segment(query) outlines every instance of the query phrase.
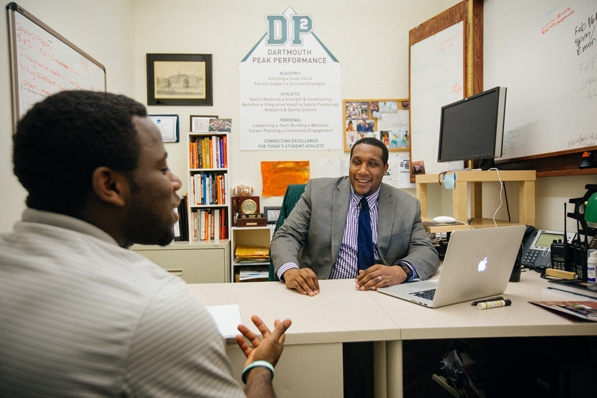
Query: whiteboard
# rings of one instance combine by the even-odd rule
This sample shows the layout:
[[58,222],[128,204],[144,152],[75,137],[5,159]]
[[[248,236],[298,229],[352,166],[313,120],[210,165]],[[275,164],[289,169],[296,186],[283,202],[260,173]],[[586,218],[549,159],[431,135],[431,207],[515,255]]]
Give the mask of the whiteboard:
[[484,5],[484,87],[504,86],[508,88],[503,151],[503,159],[521,158],[564,151],[579,150],[583,148],[597,145],[597,63],[597,0],[485,0]]
[[410,49],[410,88],[411,110],[411,162],[423,160],[426,174],[433,174],[453,169],[463,169],[463,162],[455,162],[441,163],[437,162],[441,108],[442,106],[464,98],[464,22],[460,21],[419,42],[412,45]]
[[7,7],[9,26],[9,43],[11,59],[12,92],[13,108],[13,120],[14,126],[33,104],[54,93],[65,90],[80,89],[99,91],[106,91],[106,75],[104,66],[26,11],[15,3],[9,3]]

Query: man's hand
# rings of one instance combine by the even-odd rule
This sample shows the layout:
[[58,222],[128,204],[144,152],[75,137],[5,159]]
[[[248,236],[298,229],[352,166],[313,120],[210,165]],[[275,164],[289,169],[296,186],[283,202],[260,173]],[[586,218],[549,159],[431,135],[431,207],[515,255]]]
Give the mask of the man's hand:
[[303,295],[313,296],[319,294],[319,288],[318,279],[315,273],[309,268],[303,268],[301,269],[293,268],[284,272],[283,277],[287,288],[296,290]]
[[356,288],[360,290],[377,290],[377,288],[390,286],[402,283],[407,279],[407,274],[401,266],[388,266],[380,264],[375,264],[367,269],[359,271],[359,275],[355,278]]
[[[263,340],[256,334],[249,330],[249,328],[242,324],[238,326],[238,330],[243,334],[236,336],[236,341],[239,346],[248,359],[245,363],[245,367],[252,362],[259,360],[264,360],[275,366],[279,359],[283,350],[285,338],[285,332],[290,326],[292,322],[289,318],[283,321],[275,320],[274,322],[275,330],[271,332],[262,320],[258,316],[254,315],[251,319],[263,336]],[[251,343],[252,347],[244,340],[243,335]]]

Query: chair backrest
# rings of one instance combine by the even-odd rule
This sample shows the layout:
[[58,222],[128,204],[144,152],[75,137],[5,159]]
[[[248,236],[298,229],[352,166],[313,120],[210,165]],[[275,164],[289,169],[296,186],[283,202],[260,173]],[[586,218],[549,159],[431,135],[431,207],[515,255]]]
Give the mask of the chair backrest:
[[[305,188],[306,184],[289,184],[285,193],[282,204],[279,216],[274,230],[274,234],[283,224],[285,220],[290,214],[303,193]],[[277,276],[275,275],[273,263],[271,259],[271,253],[270,251],[269,281],[273,281],[278,280]]]

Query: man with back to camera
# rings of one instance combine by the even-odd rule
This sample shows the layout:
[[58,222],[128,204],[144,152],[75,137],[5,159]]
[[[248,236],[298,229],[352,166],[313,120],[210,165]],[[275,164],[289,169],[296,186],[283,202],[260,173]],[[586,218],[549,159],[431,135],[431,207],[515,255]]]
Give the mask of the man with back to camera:
[[[294,289],[303,295],[314,296],[320,293],[318,279],[336,279],[355,278],[356,288],[362,290],[370,290],[402,283],[416,278],[427,279],[435,273],[439,265],[439,257],[421,222],[419,201],[412,196],[381,182],[388,168],[388,148],[377,138],[362,138],[351,147],[349,177],[312,179],[307,184],[304,192],[291,213],[274,236],[271,245],[271,254],[277,277],[290,289]],[[351,362],[372,362],[371,348],[350,348],[346,343],[344,347],[345,365],[345,396],[364,396],[371,393],[371,387],[362,385],[373,381],[361,379],[361,375],[370,371],[361,367],[357,370],[347,368]],[[360,200],[365,200],[369,209],[374,257],[365,264],[360,264],[358,249],[359,214],[363,205]],[[418,376],[409,376],[406,358],[405,361],[405,387]],[[423,372],[413,365],[409,368],[416,374],[429,371],[428,361],[424,361],[426,368]],[[411,351],[424,357],[421,347]],[[405,344],[405,358],[409,353]],[[429,355],[435,355],[437,351],[433,350]],[[360,360],[367,355],[368,359]]]
[[0,237],[0,395],[17,396],[223,396],[274,396],[272,383],[273,369],[281,354],[290,320],[276,321],[273,333],[256,315],[252,318],[263,339],[241,324],[238,329],[249,341],[252,347],[239,334],[236,339],[247,358],[243,378],[246,382],[245,392],[233,377],[231,365],[225,353],[224,342],[207,310],[188,290],[185,283],[137,253],[127,250],[134,243],[167,245],[174,239],[173,227],[178,218],[175,210],[181,201],[176,193],[182,182],[169,170],[166,160],[167,154],[158,128],[148,117],[144,105],[124,96],[90,91],[66,91],[51,96],[33,106],[21,120],[13,137],[14,172],[28,193],[22,221],[15,223],[14,231]]

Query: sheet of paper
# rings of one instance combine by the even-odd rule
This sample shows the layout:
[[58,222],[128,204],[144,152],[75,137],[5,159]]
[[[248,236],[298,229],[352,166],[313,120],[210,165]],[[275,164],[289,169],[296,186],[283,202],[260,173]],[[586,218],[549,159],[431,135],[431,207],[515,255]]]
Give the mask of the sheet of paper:
[[341,163],[340,159],[335,160],[331,159],[320,159],[318,166],[318,177],[322,178],[325,177],[335,178],[341,176]]
[[400,152],[395,154],[391,154],[389,161],[389,165],[390,177],[392,181],[392,185],[398,188],[414,188],[417,186],[415,184],[410,182],[410,157],[408,152]]
[[239,306],[235,304],[230,305],[210,306],[206,307],[214,320],[222,337],[227,340],[234,339],[236,335],[240,334],[237,328],[241,321]]
[[394,113],[382,113],[380,118],[378,120],[378,130],[403,130],[408,131],[409,127],[409,110],[399,110]]

